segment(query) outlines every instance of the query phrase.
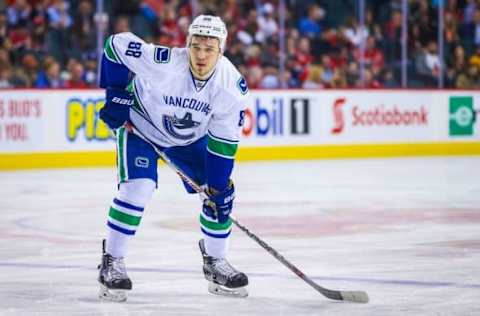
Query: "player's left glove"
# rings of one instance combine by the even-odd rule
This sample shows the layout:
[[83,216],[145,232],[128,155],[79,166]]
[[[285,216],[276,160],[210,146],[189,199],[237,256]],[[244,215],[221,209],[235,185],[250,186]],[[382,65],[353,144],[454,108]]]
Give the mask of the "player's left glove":
[[104,107],[100,111],[100,118],[112,129],[116,129],[122,126],[125,122],[129,120],[129,116],[130,108],[134,103],[133,94],[129,92],[122,89],[108,87],[106,90],[106,101]]
[[203,206],[203,211],[211,217],[217,219],[218,217],[218,222],[222,224],[227,222],[233,207],[233,201],[235,197],[235,191],[234,186],[232,181],[230,179],[228,186],[222,191],[213,193],[213,190],[207,188],[207,193],[209,193],[209,198],[204,201]]

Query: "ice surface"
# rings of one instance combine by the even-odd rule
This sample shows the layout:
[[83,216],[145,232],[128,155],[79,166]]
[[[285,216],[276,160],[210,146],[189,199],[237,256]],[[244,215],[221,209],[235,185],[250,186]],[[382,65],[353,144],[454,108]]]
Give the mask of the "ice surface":
[[363,290],[369,292],[370,304],[358,304],[332,301],[325,298],[297,277],[238,229],[234,230],[229,258],[233,265],[250,276],[249,297],[245,299],[225,298],[209,294],[201,270],[201,258],[196,244],[200,236],[198,224],[199,198],[193,195],[186,195],[179,180],[166,166],[159,168],[159,187],[145,211],[141,226],[130,246],[126,264],[134,285],[126,303],[103,302],[98,299],[97,271],[108,206],[116,190],[114,169],[79,169],[0,172],[0,315],[308,315],[480,315],[480,157],[424,158],[246,163],[237,164],[234,175],[237,191],[235,214],[241,222],[266,241],[321,286],[334,289]]

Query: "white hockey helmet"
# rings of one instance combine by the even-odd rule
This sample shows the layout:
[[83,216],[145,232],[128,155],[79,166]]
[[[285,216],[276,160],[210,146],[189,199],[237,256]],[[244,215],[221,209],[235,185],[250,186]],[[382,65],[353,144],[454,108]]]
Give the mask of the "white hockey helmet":
[[219,39],[221,52],[223,53],[225,49],[226,41],[228,32],[225,24],[220,17],[216,16],[208,15],[199,15],[193,20],[188,29],[187,46],[189,46],[193,35],[203,36],[214,37]]

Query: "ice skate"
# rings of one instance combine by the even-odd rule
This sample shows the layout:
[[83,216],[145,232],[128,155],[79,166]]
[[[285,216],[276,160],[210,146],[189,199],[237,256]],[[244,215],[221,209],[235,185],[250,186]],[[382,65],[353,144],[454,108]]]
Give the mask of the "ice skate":
[[100,284],[100,288],[99,297],[105,300],[119,302],[126,301],[127,298],[126,291],[132,289],[132,284],[127,274],[123,258],[115,258],[105,252],[105,240],[103,240],[101,264],[98,266],[99,272],[98,280]]
[[245,297],[249,295],[245,287],[248,283],[248,277],[243,273],[236,270],[230,265],[226,259],[222,258],[215,258],[210,256],[206,253],[203,238],[198,242],[203,259],[203,269],[205,278],[209,281],[208,289],[210,293],[218,295],[233,297]]

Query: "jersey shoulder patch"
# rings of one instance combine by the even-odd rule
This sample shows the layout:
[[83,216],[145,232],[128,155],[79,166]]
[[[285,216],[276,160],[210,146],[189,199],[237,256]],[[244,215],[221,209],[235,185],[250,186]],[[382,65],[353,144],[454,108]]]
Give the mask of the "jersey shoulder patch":
[[157,63],[164,64],[169,62],[171,57],[171,48],[165,46],[155,45],[154,56],[154,61]]
[[236,85],[238,89],[239,89],[241,94],[244,95],[248,93],[248,86],[246,81],[244,77],[242,75],[238,80]]
[[246,80],[238,70],[230,61],[226,56],[223,56],[219,63],[218,68],[217,67],[218,72],[216,80],[226,93],[231,95],[236,99],[241,100],[248,96],[249,92],[248,85]]

